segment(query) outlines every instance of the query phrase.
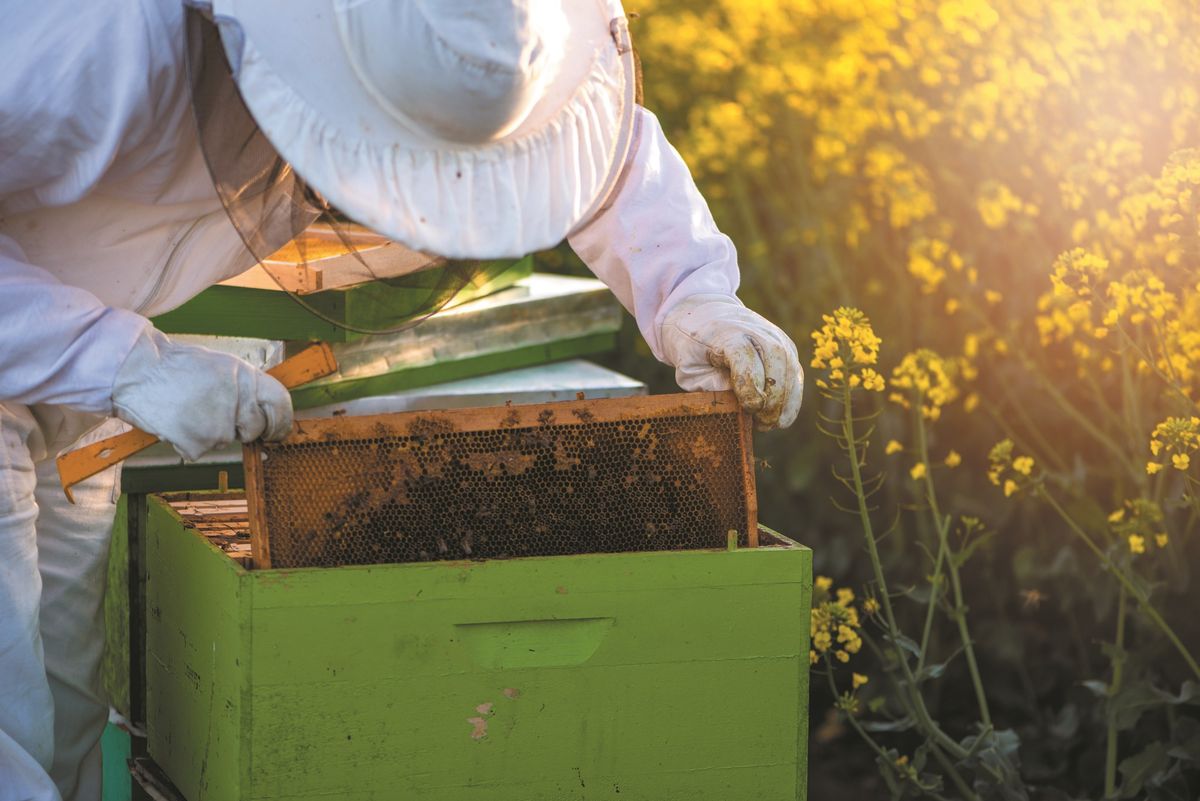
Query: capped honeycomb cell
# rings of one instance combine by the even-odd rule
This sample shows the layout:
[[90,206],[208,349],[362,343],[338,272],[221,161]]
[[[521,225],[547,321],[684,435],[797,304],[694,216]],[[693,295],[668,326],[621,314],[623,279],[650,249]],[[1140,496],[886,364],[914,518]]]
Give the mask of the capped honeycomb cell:
[[288,440],[248,446],[245,457],[251,536],[256,567],[303,567],[726,547],[732,531],[741,546],[755,546],[757,525],[748,421],[729,392],[688,394],[299,421]]

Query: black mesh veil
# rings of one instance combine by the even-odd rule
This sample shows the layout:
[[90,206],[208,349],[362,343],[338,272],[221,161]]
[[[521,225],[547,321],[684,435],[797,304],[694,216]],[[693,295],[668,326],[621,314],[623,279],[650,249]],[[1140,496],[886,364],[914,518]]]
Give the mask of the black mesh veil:
[[336,326],[361,334],[391,333],[409,328],[443,307],[482,274],[483,264],[476,261],[447,262],[433,270],[390,278],[382,260],[395,264],[395,247],[380,246],[385,241],[353,223],[316,192],[273,147],[251,115],[240,94],[222,44],[219,29],[205,10],[187,7],[186,46],[188,75],[199,142],[218,196],[245,245],[256,261],[264,262],[289,242],[287,261],[301,268],[335,253],[354,260],[354,272],[366,280],[381,278],[385,284],[405,288],[403,304],[394,300],[401,295],[384,292],[368,293],[363,302],[377,305],[360,318],[381,323],[370,328],[332,317],[283,284],[273,271],[264,271],[312,314]]

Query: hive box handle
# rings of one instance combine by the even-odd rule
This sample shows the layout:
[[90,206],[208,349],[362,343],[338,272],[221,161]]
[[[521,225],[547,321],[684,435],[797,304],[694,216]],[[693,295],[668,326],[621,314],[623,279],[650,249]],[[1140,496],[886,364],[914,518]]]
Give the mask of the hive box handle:
[[530,620],[456,624],[455,629],[459,638],[465,645],[475,665],[484,670],[569,666],[582,664],[592,657],[615,622],[611,617]]

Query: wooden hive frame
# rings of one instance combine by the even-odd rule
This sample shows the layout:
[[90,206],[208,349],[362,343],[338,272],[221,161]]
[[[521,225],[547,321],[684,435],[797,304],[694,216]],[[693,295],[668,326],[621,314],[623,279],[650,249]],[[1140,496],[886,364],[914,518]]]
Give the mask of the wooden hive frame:
[[[272,559],[272,531],[265,500],[264,460],[268,459],[273,447],[358,441],[381,437],[421,437],[432,431],[460,433],[531,429],[545,426],[661,420],[671,418],[734,414],[738,416],[737,436],[740,464],[740,491],[744,493],[745,545],[758,547],[758,534],[751,419],[740,408],[732,392],[701,392],[614,399],[588,400],[450,410],[408,412],[375,416],[322,418],[297,421],[289,438],[276,445],[257,442],[245,447],[244,461],[251,544],[256,569],[279,567]],[[346,485],[331,476],[329,499],[331,507],[346,493]]]

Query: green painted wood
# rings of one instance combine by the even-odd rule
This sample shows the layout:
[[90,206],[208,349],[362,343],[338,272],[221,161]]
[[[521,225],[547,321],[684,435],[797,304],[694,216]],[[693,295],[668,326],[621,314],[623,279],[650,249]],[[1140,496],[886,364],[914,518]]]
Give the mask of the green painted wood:
[[106,639],[101,671],[103,684],[110,702],[122,715],[129,716],[131,707],[130,672],[129,546],[128,525],[129,498],[122,494],[117,506],[108,561],[106,591],[103,602],[103,610]]
[[102,768],[102,801],[132,801],[132,779],[128,765],[132,753],[131,738],[129,733],[109,723],[106,727],[101,738]]
[[805,799],[809,611],[812,553],[797,544],[752,550],[588,555],[491,561],[246,572],[187,529],[156,499],[151,504],[148,544],[150,754],[190,799],[411,799],[418,801],[559,801],[567,798],[654,801],[711,801]]
[[[315,314],[284,291],[218,285],[209,288],[181,306],[153,319],[155,326],[166,333],[174,333],[253,337],[277,340],[344,342],[353,341],[361,336]],[[450,278],[444,266],[405,276],[304,295],[304,304],[333,320],[364,329],[381,329],[398,325],[436,304]],[[498,260],[478,263],[468,284],[457,293],[452,302],[456,304],[482,297],[507,287],[532,274],[533,258],[528,256],[518,260]]]
[[611,351],[617,347],[617,332],[606,332],[552,342],[532,345],[454,360],[445,360],[432,364],[398,370],[370,377],[302,387],[292,392],[294,408],[302,409],[428,386],[436,384]]
[[122,489],[129,494],[215,490],[219,487],[219,473],[226,472],[229,487],[239,489],[244,486],[244,472],[240,462],[227,464],[180,464],[162,467],[124,468],[122,475]]
[[243,570],[198,535],[183,529],[180,520],[161,504],[152,501],[147,516],[145,584],[147,610],[146,635],[147,738],[151,757],[176,783],[189,801],[208,799],[231,801],[246,798],[250,766],[243,733],[253,734],[250,720],[248,663],[249,630],[243,622],[249,618],[251,597]]

